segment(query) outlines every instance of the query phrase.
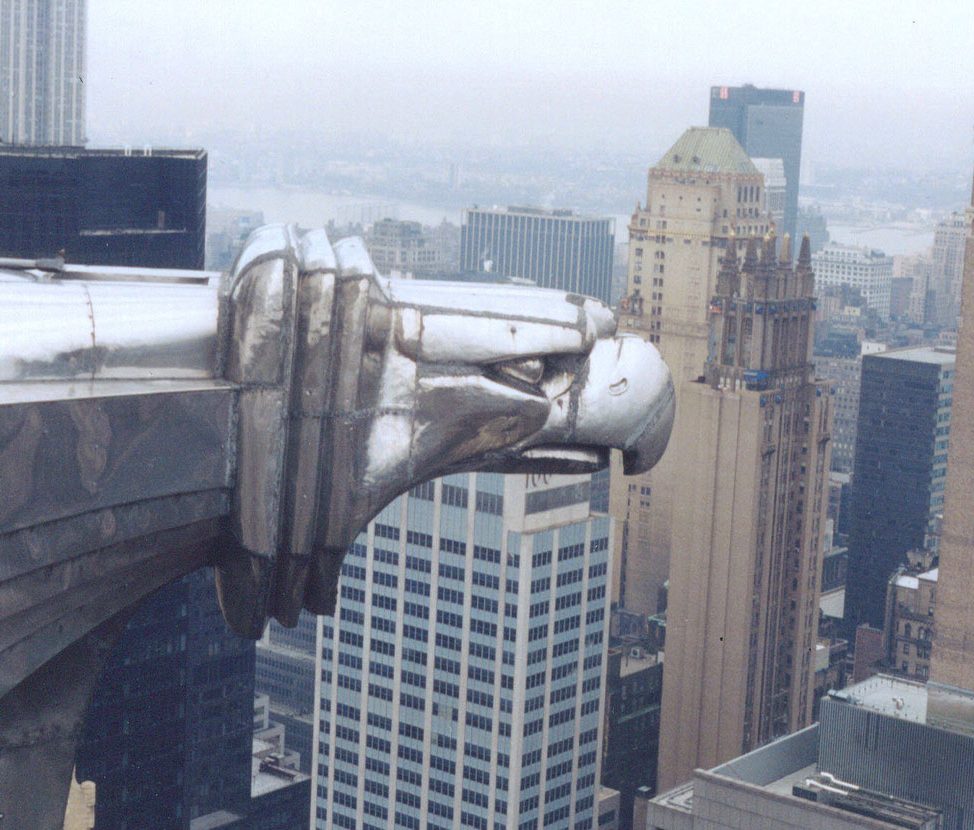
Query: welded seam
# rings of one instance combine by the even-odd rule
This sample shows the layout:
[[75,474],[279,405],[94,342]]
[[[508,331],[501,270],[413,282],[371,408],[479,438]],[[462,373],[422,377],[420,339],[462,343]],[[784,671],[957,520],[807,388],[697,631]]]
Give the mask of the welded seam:
[[97,347],[96,339],[95,320],[92,300],[89,292],[88,287],[85,283],[81,283],[88,309],[88,314],[91,327],[91,340],[92,344],[91,359],[91,380],[94,381],[96,373],[96,345]]

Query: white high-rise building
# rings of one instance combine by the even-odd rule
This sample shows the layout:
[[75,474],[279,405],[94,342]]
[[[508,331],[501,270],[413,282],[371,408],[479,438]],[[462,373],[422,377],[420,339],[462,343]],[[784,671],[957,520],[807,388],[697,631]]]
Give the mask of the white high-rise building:
[[868,307],[885,319],[889,319],[893,266],[893,259],[880,251],[866,247],[851,246],[833,242],[827,245],[820,251],[812,255],[812,267],[815,274],[815,288],[818,293],[825,287],[846,285],[859,290]]
[[751,160],[764,177],[764,211],[782,234],[785,226],[785,216],[787,201],[787,180],[784,170],[784,161],[779,158],[752,158]]
[[86,58],[85,54],[86,0],[0,0],[0,141],[7,144],[51,145],[82,145],[86,143],[85,112]]
[[597,818],[609,598],[607,594],[611,524],[607,515],[592,512],[590,477],[477,474],[452,475],[417,487],[385,508],[351,548],[343,568],[336,616],[319,621],[313,820],[315,828],[478,828],[482,830],[517,828],[593,828]]
[[970,217],[963,212],[955,212],[938,223],[934,238],[929,289],[932,293],[931,304],[932,308],[927,308],[929,321],[947,328],[956,328],[960,311],[961,289],[964,265],[964,256],[966,241],[970,233]]

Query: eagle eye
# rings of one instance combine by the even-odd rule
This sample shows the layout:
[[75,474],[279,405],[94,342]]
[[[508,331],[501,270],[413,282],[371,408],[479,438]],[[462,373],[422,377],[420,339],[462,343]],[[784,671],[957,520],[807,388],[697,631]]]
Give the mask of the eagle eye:
[[512,379],[533,385],[537,385],[543,377],[545,367],[544,360],[540,358],[527,358],[525,359],[512,360],[494,364],[492,368]]

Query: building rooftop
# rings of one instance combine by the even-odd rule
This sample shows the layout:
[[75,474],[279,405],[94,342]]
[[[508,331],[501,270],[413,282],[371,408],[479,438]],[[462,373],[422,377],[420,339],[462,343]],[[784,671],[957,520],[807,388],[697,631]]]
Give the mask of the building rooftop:
[[866,259],[888,259],[892,263],[892,257],[887,256],[884,251],[869,247],[830,241],[823,248],[812,255],[813,261],[825,259],[831,259],[834,255],[844,259],[855,259],[861,256]]
[[241,815],[223,810],[218,811],[197,817],[190,822],[190,830],[216,830],[223,827],[240,822],[242,818]]
[[602,216],[591,214],[581,214],[572,209],[550,208],[531,206],[499,206],[483,207],[475,205],[471,208],[466,208],[465,213],[488,213],[504,215],[513,214],[543,217],[576,222],[609,221],[614,225],[614,218],[607,216]]
[[813,762],[805,766],[789,772],[765,785],[765,788],[769,791],[781,795],[789,796],[793,795],[793,789],[796,784],[801,784],[808,778],[815,775],[818,771],[817,764]]
[[901,587],[910,588],[915,590],[918,589],[920,580],[932,582],[938,582],[939,568],[932,569],[917,575],[901,574],[896,577],[896,586]]
[[758,175],[759,171],[729,129],[708,127],[691,127],[685,131],[673,146],[669,149],[655,166],[655,169],[677,172],[709,172],[751,174]]
[[[974,736],[974,692],[933,682],[925,684],[881,674],[839,692],[830,692],[820,711],[822,721],[706,771],[697,769],[694,780],[650,800],[650,819],[666,818],[666,827],[681,828],[758,826],[762,815],[768,819],[759,826],[906,828],[931,830],[953,811],[962,816],[970,809],[968,761]],[[714,811],[714,804],[729,818],[724,824]],[[945,737],[942,732],[960,733],[964,738]],[[700,786],[695,811],[694,782]],[[872,714],[886,717],[885,723]],[[897,725],[892,719],[908,721]]]
[[148,145],[140,148],[93,148],[77,146],[0,145],[0,156],[75,158],[86,157],[119,157],[123,156],[140,157],[160,156],[170,158],[200,159],[206,155],[206,151],[201,149],[156,148]]
[[268,761],[259,762],[255,757],[253,761],[253,767],[251,781],[251,797],[255,798],[288,786],[308,780],[309,776],[295,769],[280,766]]
[[890,716],[925,723],[927,711],[927,685],[887,675],[879,674],[843,690],[830,692],[829,697],[835,700],[862,707]]
[[675,810],[692,815],[693,809],[693,795],[694,785],[692,780],[667,791],[654,798],[654,802],[658,803]]
[[952,349],[928,347],[907,347],[873,354],[868,356],[882,359],[897,360],[932,364],[944,366],[954,364],[956,360],[956,352]]
[[829,697],[833,700],[869,709],[875,712],[899,719],[908,720],[956,733],[974,736],[974,692],[934,682],[921,683],[887,675],[880,674],[840,691],[829,692]]
[[845,588],[841,587],[830,591],[823,591],[820,598],[820,609],[822,613],[831,618],[836,619],[841,619],[844,617],[845,595]]
[[621,660],[620,673],[620,677],[625,677],[640,671],[657,665],[658,661],[657,656],[642,648],[632,648],[628,647],[624,649]]

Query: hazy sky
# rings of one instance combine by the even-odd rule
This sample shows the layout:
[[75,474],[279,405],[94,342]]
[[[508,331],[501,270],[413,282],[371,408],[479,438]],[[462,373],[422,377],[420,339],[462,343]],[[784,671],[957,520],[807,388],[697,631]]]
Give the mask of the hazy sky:
[[441,138],[478,143],[557,141],[589,150],[600,145],[655,155],[691,124],[706,124],[709,85],[745,83],[806,90],[805,155],[810,161],[971,167],[974,154],[974,3],[957,0],[917,3],[863,0],[786,3],[601,0],[596,2],[486,0],[482,2],[370,2],[366,0],[166,0],[162,2],[89,0],[89,130],[95,143],[151,137],[154,132],[185,135],[222,126],[308,127],[310,134],[328,135],[354,129],[422,140]]

